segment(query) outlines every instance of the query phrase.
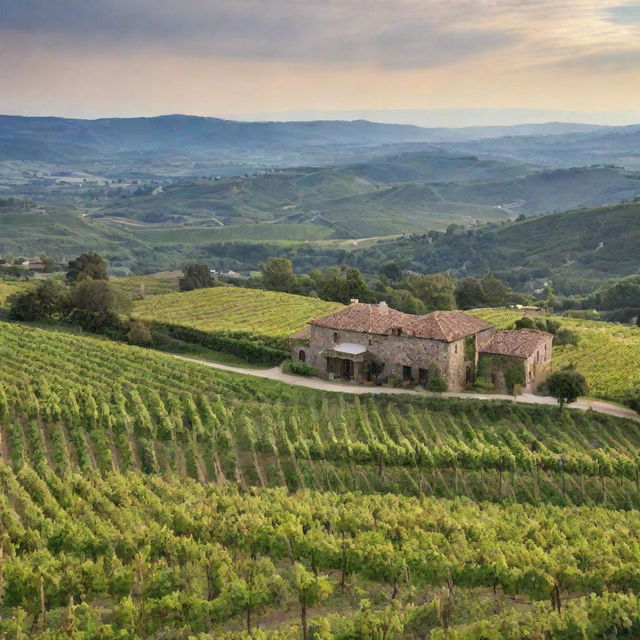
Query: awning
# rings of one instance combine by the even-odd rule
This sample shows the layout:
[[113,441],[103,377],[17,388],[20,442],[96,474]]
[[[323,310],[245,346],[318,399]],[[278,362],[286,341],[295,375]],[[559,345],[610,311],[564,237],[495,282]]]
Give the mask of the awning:
[[325,355],[335,354],[337,357],[344,356],[356,356],[364,354],[367,350],[365,346],[360,344],[352,343],[340,343],[330,348],[325,351]]

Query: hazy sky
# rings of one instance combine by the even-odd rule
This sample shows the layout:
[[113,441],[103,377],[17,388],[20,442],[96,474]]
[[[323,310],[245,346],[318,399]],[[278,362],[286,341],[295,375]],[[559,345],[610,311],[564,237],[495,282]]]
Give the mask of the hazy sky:
[[85,117],[184,113],[242,118],[257,114],[357,111],[441,109],[515,109],[587,112],[598,111],[593,119],[628,119],[621,113],[640,106],[640,2],[623,0],[0,0],[0,113],[49,114]]

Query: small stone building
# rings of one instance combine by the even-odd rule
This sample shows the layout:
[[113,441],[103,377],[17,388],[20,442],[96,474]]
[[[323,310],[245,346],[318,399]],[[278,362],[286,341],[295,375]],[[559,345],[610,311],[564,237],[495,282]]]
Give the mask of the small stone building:
[[312,320],[306,328],[291,337],[291,347],[294,360],[305,362],[317,369],[320,376],[330,378],[338,377],[358,381],[379,381],[392,376],[409,384],[426,384],[436,372],[445,379],[449,390],[458,392],[474,381],[479,350],[493,335],[494,327],[478,318],[460,311],[437,311],[422,316],[406,314],[390,308],[383,302],[376,304],[363,304],[355,301],[344,309],[323,317]]
[[511,392],[514,384],[520,385],[523,391],[531,392],[536,390],[539,384],[546,380],[551,371],[553,335],[543,331],[526,329],[496,332],[480,349],[480,361],[479,368],[482,373],[490,376],[491,381],[495,387],[504,392]]

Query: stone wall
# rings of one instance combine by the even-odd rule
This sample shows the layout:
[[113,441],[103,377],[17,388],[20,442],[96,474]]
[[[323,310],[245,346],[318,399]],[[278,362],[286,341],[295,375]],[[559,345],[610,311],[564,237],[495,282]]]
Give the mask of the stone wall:
[[[309,347],[305,349],[306,362],[318,369],[320,375],[324,377],[328,376],[326,358],[320,355],[324,351],[332,348],[339,343],[353,343],[365,346],[369,357],[384,365],[381,377],[391,376],[402,379],[404,366],[411,367],[413,381],[418,382],[420,368],[429,370],[432,375],[435,368],[447,382],[449,390],[456,391],[462,390],[465,386],[467,365],[471,366],[473,371],[474,362],[465,363],[464,338],[452,343],[409,336],[377,335],[331,329],[312,325],[310,331]],[[359,369],[356,369],[356,379],[360,377]]]
[[539,385],[547,379],[551,372],[552,364],[552,349],[553,337],[549,336],[536,352],[527,359],[525,364],[526,380],[525,390],[531,392],[535,391]]

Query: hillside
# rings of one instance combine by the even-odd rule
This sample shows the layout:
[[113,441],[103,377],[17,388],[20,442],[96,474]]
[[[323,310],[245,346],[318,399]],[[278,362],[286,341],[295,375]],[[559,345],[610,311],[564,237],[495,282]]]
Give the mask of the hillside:
[[[223,635],[260,623],[267,640],[299,638],[300,583],[320,590],[307,611],[311,624],[320,624],[336,638],[357,628],[385,629],[391,615],[405,638],[451,636],[469,640],[508,623],[554,634],[575,622],[607,632],[636,625],[638,604],[632,592],[638,531],[638,456],[640,423],[594,414],[501,402],[453,401],[406,396],[344,397],[226,374],[144,350],[96,339],[0,323],[2,444],[0,512],[5,527],[1,632],[11,639],[13,627],[38,640],[69,627],[91,624],[103,638],[177,636],[186,631],[240,640],[241,635]],[[447,606],[446,622],[437,613]],[[516,640],[520,634],[496,636]]]
[[[562,326],[571,329],[579,339],[578,345],[555,346],[553,350],[554,367],[558,368],[572,363],[587,379],[590,396],[622,402],[626,399],[628,393],[640,389],[640,328],[629,325],[561,317],[553,317],[561,322]],[[523,316],[520,312],[503,309],[496,310],[488,309],[471,311],[475,314],[502,329],[511,328],[515,320]]]
[[439,272],[449,270],[457,277],[468,275],[483,275],[488,268],[520,290],[539,286],[546,280],[552,280],[557,293],[589,293],[610,279],[638,273],[640,269],[640,255],[636,249],[640,244],[640,202],[588,209],[581,209],[538,217],[501,226],[494,225],[476,230],[437,235],[431,242],[425,236],[392,240],[359,252],[358,263],[366,270],[372,269],[383,260],[394,259],[419,272]]
[[[222,231],[223,227],[264,223],[280,225],[267,231],[270,238],[289,239],[354,238],[442,229],[453,223],[471,226],[479,222],[510,219],[520,214],[541,213],[584,206],[596,206],[634,199],[640,195],[640,174],[615,167],[589,167],[560,170],[538,171],[527,165],[483,160],[476,157],[454,157],[417,152],[400,154],[339,168],[301,168],[242,177],[215,180],[181,181],[143,195],[111,200],[93,215],[109,218],[111,223],[131,220],[172,226],[173,231],[179,231],[178,224],[201,229],[210,240],[230,238],[233,231]],[[127,230],[141,237],[148,237],[149,226],[127,226]],[[302,224],[298,238],[291,237],[292,224]],[[236,238],[242,238],[242,230],[237,230]],[[123,231],[123,224],[114,227]],[[313,227],[319,232],[311,235]]]
[[136,316],[147,320],[189,327],[204,331],[246,331],[261,335],[280,338],[287,337],[296,331],[305,327],[308,321],[316,317],[328,314],[342,307],[341,303],[327,302],[318,299],[268,291],[227,286],[209,288],[171,294],[154,296],[135,303],[134,312]]
[[479,140],[458,141],[446,144],[447,150],[479,154],[502,160],[507,159],[550,167],[563,167],[584,166],[596,164],[611,164],[636,170],[640,169],[640,125],[603,127],[588,131],[565,132],[554,135],[512,135],[505,131],[505,135]]

